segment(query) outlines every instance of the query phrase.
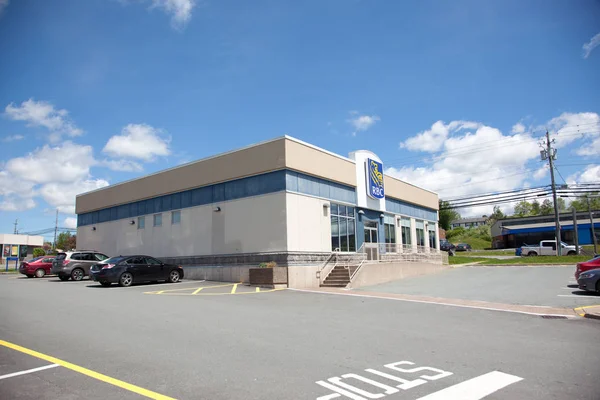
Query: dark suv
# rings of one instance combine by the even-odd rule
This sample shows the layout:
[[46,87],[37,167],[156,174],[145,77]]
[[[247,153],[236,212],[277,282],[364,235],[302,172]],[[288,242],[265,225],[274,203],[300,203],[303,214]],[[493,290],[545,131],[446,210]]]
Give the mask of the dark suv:
[[66,281],[70,278],[75,281],[81,281],[86,276],[90,276],[90,267],[99,262],[109,258],[108,256],[93,250],[74,250],[72,251],[58,253],[52,264],[51,272],[58,275],[60,280]]
[[448,254],[452,256],[455,252],[456,250],[456,246],[452,244],[452,243],[445,239],[441,239],[440,242],[440,250],[448,252]]

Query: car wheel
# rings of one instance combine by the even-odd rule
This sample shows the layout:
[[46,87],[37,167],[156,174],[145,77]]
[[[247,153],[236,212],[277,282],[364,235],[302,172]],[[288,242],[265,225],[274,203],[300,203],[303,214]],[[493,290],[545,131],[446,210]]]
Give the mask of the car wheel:
[[82,280],[84,276],[84,271],[78,267],[71,272],[71,279],[74,281],[80,281]]
[[45,270],[41,268],[35,271],[35,275],[37,278],[41,278],[45,276]]
[[123,272],[125,273],[122,273],[119,279],[119,286],[123,287],[127,287],[131,286],[133,282],[133,278],[132,274],[128,272]]
[[180,275],[179,271],[176,270],[172,270],[169,275],[169,282],[172,283],[176,283],[180,281]]
[[537,256],[537,253],[533,252],[529,252],[527,255],[531,257],[536,256]]
[[100,284],[104,287],[109,287],[113,284],[110,282],[100,282]]
[[572,255],[576,255],[576,252],[574,251],[569,251],[567,254],[567,255],[572,256]]
[[62,281],[67,281],[69,280],[69,276],[67,275],[59,275],[59,279]]
[[35,276],[33,275],[29,274],[25,276],[28,278],[32,278]]

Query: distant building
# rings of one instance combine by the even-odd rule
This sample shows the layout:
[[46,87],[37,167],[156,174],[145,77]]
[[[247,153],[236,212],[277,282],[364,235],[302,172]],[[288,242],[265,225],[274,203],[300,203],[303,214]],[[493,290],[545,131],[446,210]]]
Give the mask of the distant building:
[[33,248],[42,247],[44,242],[43,236],[34,236],[14,234],[0,234],[0,248],[2,251],[0,258],[2,265],[4,265],[7,257],[18,257],[22,259],[30,257],[33,255]]
[[464,218],[457,220],[452,221],[451,223],[451,227],[452,229],[460,227],[466,228],[470,228],[477,227],[483,225],[485,225],[487,221],[487,217],[479,217],[477,218]]
[[[555,219],[553,215],[543,215],[545,216],[522,217],[502,219],[493,224],[491,228],[492,242],[492,248],[515,248],[520,247],[526,244],[534,244],[538,243],[542,240],[553,240],[555,237]],[[586,245],[593,244],[591,224],[588,212],[577,212],[576,216],[577,224],[578,239],[580,245]],[[561,237],[562,241],[571,244],[575,243],[573,219],[571,212],[560,214],[559,219],[561,227]],[[600,243],[600,210],[596,210],[592,212],[594,227],[597,243]]]

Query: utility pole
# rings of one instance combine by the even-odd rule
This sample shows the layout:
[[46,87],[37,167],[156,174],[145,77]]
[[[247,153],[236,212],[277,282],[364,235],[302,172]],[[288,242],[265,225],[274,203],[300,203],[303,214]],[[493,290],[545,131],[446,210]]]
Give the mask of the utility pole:
[[561,237],[559,215],[559,211],[557,201],[557,197],[554,173],[554,161],[556,157],[556,149],[552,148],[552,144],[555,140],[550,140],[548,131],[546,131],[546,141],[545,145],[546,149],[542,150],[541,155],[542,160],[548,159],[551,177],[551,181],[553,200],[554,206],[555,226],[556,248],[558,256],[562,255]]
[[579,246],[578,233],[577,216],[577,212],[575,208],[573,206],[572,211],[573,226],[574,232],[574,237],[576,249],[577,254],[579,254]]
[[591,226],[592,236],[594,247],[594,254],[597,254],[597,241],[595,233],[594,223],[592,214],[591,209],[590,198],[588,194],[586,197],[587,200],[588,210],[590,221]]
[[56,211],[55,227],[54,232],[54,236],[53,249],[56,250],[57,231],[58,229],[58,208]]

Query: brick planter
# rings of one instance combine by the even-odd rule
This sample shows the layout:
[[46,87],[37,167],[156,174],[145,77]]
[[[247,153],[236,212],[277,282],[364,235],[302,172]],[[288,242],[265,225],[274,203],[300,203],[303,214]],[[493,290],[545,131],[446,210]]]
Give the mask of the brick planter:
[[272,268],[249,268],[249,280],[251,285],[277,287],[287,286],[287,267],[276,267]]

